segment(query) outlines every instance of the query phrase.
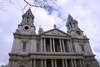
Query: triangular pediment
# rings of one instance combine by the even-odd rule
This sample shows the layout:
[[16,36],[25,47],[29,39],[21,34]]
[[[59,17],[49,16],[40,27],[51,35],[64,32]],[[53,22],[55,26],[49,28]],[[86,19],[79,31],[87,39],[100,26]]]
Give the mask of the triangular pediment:
[[68,34],[58,29],[54,29],[47,31],[41,34],[44,35],[50,35],[53,36],[51,35],[59,36],[57,35],[62,36],[70,36]]

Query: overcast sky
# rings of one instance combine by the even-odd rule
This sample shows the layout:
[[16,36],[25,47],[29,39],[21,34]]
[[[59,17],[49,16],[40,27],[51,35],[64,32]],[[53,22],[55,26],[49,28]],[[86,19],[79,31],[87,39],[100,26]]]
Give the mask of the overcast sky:
[[[50,6],[46,6],[46,7],[49,11],[39,8],[31,8],[32,12],[33,13],[35,17],[34,22],[35,27],[36,25],[36,30],[37,32],[39,27],[41,24],[41,26],[45,31],[53,28],[53,25],[56,24],[58,28],[64,31],[65,32],[67,31],[66,26],[65,27],[66,23],[68,14],[68,11],[73,17],[73,18],[77,20],[80,28],[83,30],[85,35],[87,35],[87,36],[90,40],[90,44],[93,52],[96,56],[96,58],[99,62],[100,60],[100,43],[99,45],[100,41],[100,0],[57,0],[57,5],[60,7],[55,6],[51,4]],[[17,28],[18,26],[18,24],[20,24],[22,20],[22,15],[28,8],[28,7],[25,9],[23,13],[21,11],[23,6],[21,5],[25,5],[25,4],[21,2],[20,3],[10,2],[12,3],[4,2],[4,4],[0,4],[0,39],[1,37],[0,41],[1,45],[0,43],[0,65],[5,64],[7,64],[9,59],[8,53],[11,51],[13,40],[13,34]]]

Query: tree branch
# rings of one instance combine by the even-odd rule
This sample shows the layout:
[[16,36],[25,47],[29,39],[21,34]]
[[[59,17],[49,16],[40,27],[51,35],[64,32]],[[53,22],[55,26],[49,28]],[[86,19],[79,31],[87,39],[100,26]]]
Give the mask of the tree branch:
[[23,1],[30,6],[37,7],[39,7],[44,8],[41,6],[39,6],[31,4],[26,0]]

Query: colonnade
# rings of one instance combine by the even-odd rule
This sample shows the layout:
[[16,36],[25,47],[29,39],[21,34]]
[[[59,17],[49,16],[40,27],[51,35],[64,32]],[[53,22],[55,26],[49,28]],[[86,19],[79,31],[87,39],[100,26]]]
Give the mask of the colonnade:
[[33,62],[32,63],[30,67],[84,67],[84,63],[82,59],[35,59],[31,61]]
[[39,49],[40,51],[38,52],[73,52],[73,49],[72,44],[70,40],[71,39],[67,39],[53,38],[41,38],[41,41],[38,49],[37,50]]

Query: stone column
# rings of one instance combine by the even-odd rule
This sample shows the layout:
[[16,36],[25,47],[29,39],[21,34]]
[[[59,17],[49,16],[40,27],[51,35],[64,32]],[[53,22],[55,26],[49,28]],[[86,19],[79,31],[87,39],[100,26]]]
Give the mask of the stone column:
[[43,67],[43,59],[41,59],[41,67]]
[[82,67],[82,63],[80,58],[79,63],[80,61],[80,67]]
[[71,58],[71,66],[74,67],[73,60]]
[[46,46],[45,37],[44,40],[44,52],[46,52]]
[[66,67],[68,67],[67,59],[65,59],[65,63]]
[[70,40],[67,40],[69,52],[71,52],[71,47],[69,41]]
[[60,46],[60,50],[62,53],[62,48],[61,39],[59,39]]
[[52,41],[50,37],[50,45],[51,49],[50,47],[52,53]]
[[62,67],[65,67],[64,59],[62,59]]
[[11,66],[14,67],[15,65],[14,66],[14,61],[11,61]]
[[30,60],[29,66],[32,67],[32,60]]
[[74,61],[74,67],[77,67],[75,58]]
[[65,48],[64,41],[62,38],[62,43],[64,52],[65,52]]
[[44,67],[47,67],[46,60],[45,58],[44,63]]
[[51,60],[51,63],[52,67],[54,67],[54,63],[52,58]]
[[85,67],[84,60],[82,60],[82,66]]
[[18,67],[17,61],[15,61],[15,67]]
[[12,67],[11,60],[9,62],[9,67]]
[[43,41],[41,37],[41,52],[43,52]]
[[55,58],[55,67],[57,67],[57,60]]
[[69,40],[71,51],[72,53],[73,51],[71,40]]
[[55,53],[55,42],[53,38],[53,49]]
[[34,58],[33,63],[33,67],[36,67],[36,60]]

